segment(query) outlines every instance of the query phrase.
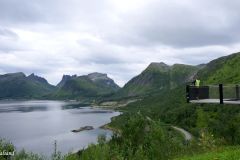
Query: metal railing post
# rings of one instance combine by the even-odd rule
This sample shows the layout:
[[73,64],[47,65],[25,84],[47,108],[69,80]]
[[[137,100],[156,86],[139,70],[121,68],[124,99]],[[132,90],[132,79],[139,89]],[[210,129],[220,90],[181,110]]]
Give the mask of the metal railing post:
[[219,84],[219,96],[220,104],[224,104],[223,97],[223,84]]
[[239,100],[239,85],[236,85],[236,99]]
[[188,85],[186,85],[186,97],[187,103],[190,103],[190,92],[189,94],[190,90],[190,86]]

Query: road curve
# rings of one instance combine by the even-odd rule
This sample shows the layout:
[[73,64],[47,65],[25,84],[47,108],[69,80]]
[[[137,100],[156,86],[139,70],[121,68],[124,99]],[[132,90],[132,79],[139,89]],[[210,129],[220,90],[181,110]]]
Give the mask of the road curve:
[[[191,141],[193,138],[193,136],[191,135],[192,134],[187,131],[181,128],[175,126],[171,126],[172,128],[180,132],[184,135],[186,141]],[[151,118],[147,116],[147,118],[146,116],[147,120],[152,121],[152,119]]]
[[171,126],[172,128],[180,132],[184,135],[186,141],[188,141],[192,140],[193,136],[187,131],[181,128],[175,126]]

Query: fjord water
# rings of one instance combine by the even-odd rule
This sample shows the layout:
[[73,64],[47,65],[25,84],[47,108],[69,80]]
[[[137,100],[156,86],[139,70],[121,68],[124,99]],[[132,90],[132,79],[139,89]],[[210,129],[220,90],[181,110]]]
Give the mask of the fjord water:
[[[109,138],[113,132],[101,129],[98,127],[110,122],[111,117],[119,115],[119,112],[88,107],[80,107],[80,106],[69,102],[59,101],[0,101],[0,137],[10,141],[16,146],[17,150],[24,148],[25,150],[46,155],[52,155],[54,148],[54,141],[57,140],[57,150],[67,154],[70,151],[75,151],[82,148],[87,147],[88,144],[92,143],[96,143],[98,135],[104,134]],[[76,133],[71,132],[71,130],[79,128],[86,125],[95,127],[93,130]]]

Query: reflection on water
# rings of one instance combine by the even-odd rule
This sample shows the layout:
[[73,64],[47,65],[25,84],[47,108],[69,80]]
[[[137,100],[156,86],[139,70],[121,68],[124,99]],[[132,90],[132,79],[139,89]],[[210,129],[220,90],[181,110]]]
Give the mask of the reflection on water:
[[64,110],[65,109],[81,109],[83,107],[87,107],[90,105],[86,104],[79,104],[75,102],[75,104],[73,101],[72,103],[64,105],[63,105],[60,107]]
[[3,112],[26,112],[41,111],[46,111],[47,109],[47,107],[45,106],[33,106],[35,107],[31,106],[21,106],[17,107],[19,106],[13,106],[15,107],[7,108],[9,107],[5,108],[0,108],[0,113]]
[[71,110],[73,111],[69,111],[73,114],[91,114],[96,113],[94,114],[101,113],[113,113],[113,111],[105,110],[89,110],[83,111],[79,110],[81,111],[77,110]]
[[[96,108],[84,107],[75,103],[72,103],[60,101],[0,101],[0,137],[12,141],[17,148],[18,149],[24,148],[33,152],[42,153],[46,155],[50,155],[53,151],[53,144],[54,140],[57,140],[58,148],[61,152],[66,153],[71,150],[79,149],[85,147],[90,143],[95,143],[98,135],[103,133],[109,137],[112,132],[100,129],[98,128],[105,124],[110,122],[111,117],[119,115],[119,113],[107,110],[98,109]],[[72,133],[71,130],[79,128],[86,125],[94,127],[94,130],[79,132],[81,133]]]

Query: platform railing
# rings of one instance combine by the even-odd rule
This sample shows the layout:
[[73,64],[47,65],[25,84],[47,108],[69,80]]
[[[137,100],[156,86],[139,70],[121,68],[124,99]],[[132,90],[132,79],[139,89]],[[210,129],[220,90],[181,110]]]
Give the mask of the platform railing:
[[236,101],[240,100],[240,89],[239,85],[226,85],[221,84],[217,85],[212,85],[202,86],[196,87],[198,86],[187,85],[186,88],[186,98],[188,103],[192,102],[191,101],[206,100],[210,99],[219,100],[219,103],[222,104],[227,101]]

